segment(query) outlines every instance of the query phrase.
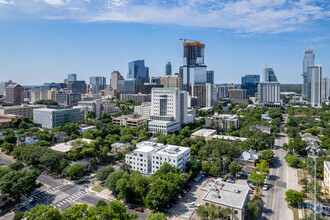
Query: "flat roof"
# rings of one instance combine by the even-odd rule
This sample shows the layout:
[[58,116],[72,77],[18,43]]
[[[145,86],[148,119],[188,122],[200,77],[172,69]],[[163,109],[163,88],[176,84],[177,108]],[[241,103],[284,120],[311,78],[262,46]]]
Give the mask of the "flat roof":
[[206,201],[224,206],[240,209],[244,209],[245,202],[249,194],[249,187],[237,184],[222,182],[220,178],[218,178],[209,189],[203,198],[204,201]]
[[63,143],[60,143],[55,145],[49,148],[53,149],[52,150],[65,153],[70,151],[74,146],[75,141],[77,140],[81,140],[88,143],[86,144],[88,144],[92,141],[94,140],[83,138],[82,139],[78,139]]
[[233,136],[219,135],[213,135],[212,138],[217,139],[215,138],[226,140],[233,141],[237,140],[244,141],[248,138],[246,138]]
[[35,107],[33,108],[38,108],[41,106],[37,105],[28,105],[26,106],[19,105],[15,106],[5,106],[2,108],[6,110],[7,109],[11,109],[26,108],[30,108]]
[[171,145],[166,145],[166,147],[156,152],[158,154],[170,156],[176,155],[176,156],[181,154],[185,152],[190,150],[190,148],[186,147]]
[[201,129],[191,134],[191,136],[197,136],[208,137],[217,133],[217,131],[213,129],[203,129],[205,128]]

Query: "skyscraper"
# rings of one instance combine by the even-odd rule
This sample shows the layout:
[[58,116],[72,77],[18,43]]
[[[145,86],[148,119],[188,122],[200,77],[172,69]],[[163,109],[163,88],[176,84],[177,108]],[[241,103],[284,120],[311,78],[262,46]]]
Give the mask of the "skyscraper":
[[214,84],[214,71],[212,70],[208,71],[207,72],[206,83],[209,83]]
[[150,82],[149,75],[149,68],[145,66],[145,64],[144,60],[135,60],[137,61],[133,61],[128,64],[129,71],[127,75],[127,79],[136,79],[140,81],[140,84],[142,84]]
[[77,79],[77,75],[75,74],[68,74],[67,80],[68,82],[72,81],[76,81]]
[[10,103],[20,103],[24,102],[24,89],[21,85],[17,84],[10,84],[12,85],[8,85],[5,89],[5,102]]
[[246,89],[247,91],[247,96],[250,97],[255,97],[255,93],[256,93],[258,88],[258,84],[260,81],[260,75],[246,75],[242,77],[241,86],[242,89]]
[[118,89],[118,80],[124,80],[123,76],[121,75],[119,71],[114,71],[111,73],[110,86],[113,89]]
[[174,75],[172,76],[162,76],[160,79],[160,84],[164,86],[164,88],[178,88],[182,89],[182,80],[180,76],[176,76]]
[[303,67],[303,72],[302,74],[303,78],[302,91],[302,96],[305,98],[307,98],[307,94],[308,88],[307,89],[308,83],[307,77],[308,73],[308,67],[314,66],[315,56],[315,55],[312,50],[306,50],[305,52],[304,50]]
[[277,82],[277,78],[274,71],[272,67],[265,67],[263,70],[263,82]]
[[328,77],[324,77],[323,79],[322,77],[322,100],[327,101],[329,100],[329,81]]
[[106,78],[104,77],[90,77],[90,85],[92,89],[93,93],[98,93],[100,91],[105,89],[106,87]]
[[182,77],[183,81],[183,89],[187,91],[188,91],[190,85],[193,84],[206,84],[207,67],[204,63],[204,52],[205,44],[201,43],[198,41],[194,42],[184,42],[183,45],[183,53],[184,63],[182,67],[180,67],[180,71],[179,75]]
[[315,66],[311,66],[307,68],[307,102],[313,107],[317,108],[322,107],[322,97],[321,93],[322,83],[322,65],[317,65]]
[[165,75],[172,75],[172,67],[170,62],[168,61],[165,66]]

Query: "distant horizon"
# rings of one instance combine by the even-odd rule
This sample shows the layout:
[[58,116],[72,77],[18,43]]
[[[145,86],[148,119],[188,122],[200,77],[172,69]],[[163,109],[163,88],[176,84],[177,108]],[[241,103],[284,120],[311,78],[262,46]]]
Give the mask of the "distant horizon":
[[107,0],[94,1],[78,0],[74,1],[64,0],[0,0],[0,30],[2,34],[0,44],[0,81],[12,80],[21,84],[42,84],[46,82],[62,82],[69,73],[76,73],[79,80],[89,81],[89,76],[105,76],[109,85],[111,71],[118,70],[125,78],[128,71],[128,63],[134,60],[143,59],[150,70],[150,77],[165,75],[166,62],[171,61],[173,73],[179,72],[179,66],[183,64],[183,50],[181,38],[199,40],[205,44],[205,64],[208,70],[215,70],[215,83],[241,83],[241,77],[247,74],[262,74],[262,70],[267,64],[272,66],[280,83],[302,83],[302,63],[304,50],[313,50],[316,56],[315,64],[323,64],[323,76],[330,76],[330,5],[325,1],[281,0],[270,1],[252,0],[240,0],[219,2],[214,0],[198,1],[183,0],[179,1],[129,1]]

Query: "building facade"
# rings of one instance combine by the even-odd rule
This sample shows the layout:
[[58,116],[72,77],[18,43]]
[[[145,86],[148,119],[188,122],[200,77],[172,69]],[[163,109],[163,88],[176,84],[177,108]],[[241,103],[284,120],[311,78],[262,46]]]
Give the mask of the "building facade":
[[88,111],[94,111],[96,116],[95,119],[99,119],[101,118],[103,113],[111,114],[116,113],[120,111],[119,107],[118,106],[117,108],[115,103],[111,103],[109,100],[105,100],[98,99],[91,101],[79,101],[78,103],[78,107],[85,107],[87,111],[86,110],[86,115]]
[[151,102],[143,102],[142,104],[138,106],[134,106],[134,114],[140,115],[143,116],[150,116],[151,114]]
[[205,127],[212,127],[214,126],[223,131],[227,130],[232,125],[234,125],[236,130],[237,129],[239,128],[239,117],[236,115],[222,114],[218,114],[220,115],[214,115],[211,117],[209,117],[205,118]]
[[265,82],[277,82],[277,78],[274,71],[272,67],[266,67],[264,68],[263,69],[263,76],[262,74],[263,78],[262,81]]
[[233,100],[237,99],[240,100],[245,99],[247,98],[246,94],[246,90],[244,89],[230,89],[229,92],[229,99]]
[[315,65],[317,66],[312,66],[307,68],[307,101],[311,106],[312,107],[318,108],[322,107],[322,65]]
[[128,64],[129,71],[126,78],[129,79],[137,79],[140,81],[137,83],[141,84],[148,83],[150,82],[149,75],[149,68],[145,66],[145,64],[144,60],[135,60],[137,61],[133,61]]
[[132,170],[141,172],[143,174],[147,175],[155,173],[165,162],[177,167],[181,170],[179,171],[184,173],[186,165],[190,160],[190,148],[178,146],[170,145],[166,145],[159,143],[144,141],[137,144],[136,148],[132,153],[126,154],[126,158],[125,160],[126,164],[130,165]]
[[280,83],[276,82],[260,82],[258,85],[258,102],[261,103],[280,103]]
[[172,69],[171,62],[168,61],[165,66],[165,75],[172,75]]
[[140,94],[120,94],[120,100],[130,99],[134,102],[151,102],[151,95],[149,94],[144,94],[138,93]]
[[207,70],[206,83],[208,83],[214,84],[214,71],[212,70],[208,71]]
[[322,80],[322,86],[321,84],[322,92],[322,101],[328,101],[329,99],[329,81],[328,77],[323,77]]
[[307,98],[307,94],[308,90],[307,88],[308,84],[307,77],[308,79],[308,67],[314,66],[315,56],[314,52],[311,50],[306,50],[305,52],[304,50],[303,65],[303,70],[302,74],[303,78],[302,91],[303,98]]
[[138,126],[142,126],[148,122],[146,121],[150,118],[147,116],[129,115],[123,115],[118,117],[112,118],[112,123],[114,124],[128,126],[134,128]]
[[106,78],[104,77],[90,77],[90,83],[89,85],[92,90],[93,93],[99,93],[100,91],[105,89],[106,87]]
[[46,108],[42,109],[34,109],[33,112],[33,120],[35,124],[39,125],[43,128],[46,128],[53,129],[54,127],[63,126],[67,123],[75,122],[77,121],[84,120],[85,118],[85,108],[81,107],[73,107],[75,108],[63,109],[50,109]]
[[258,84],[260,81],[260,75],[244,75],[246,76],[242,77],[241,86],[242,89],[246,89],[247,91],[247,96],[250,97],[255,97],[258,88]]
[[167,76],[162,76],[160,79],[160,85],[163,85],[164,88],[179,88],[181,91],[182,89],[183,84],[182,79],[180,76],[174,75],[165,75]]
[[37,105],[31,105],[23,104],[20,106],[6,106],[2,108],[0,108],[0,114],[1,116],[6,115],[16,115],[24,117],[27,117],[31,119],[33,118],[33,110],[36,109],[37,109],[41,106]]
[[6,95],[5,98],[5,102],[10,103],[23,103],[24,101],[24,89],[21,85],[17,84],[10,84],[12,85],[8,85],[5,90]]

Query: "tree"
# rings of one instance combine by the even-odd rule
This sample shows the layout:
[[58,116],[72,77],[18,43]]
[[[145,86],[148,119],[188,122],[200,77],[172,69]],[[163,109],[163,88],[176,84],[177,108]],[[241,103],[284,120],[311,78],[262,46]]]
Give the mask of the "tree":
[[95,119],[96,115],[97,114],[93,111],[88,111],[87,116],[87,118],[91,119]]
[[106,206],[107,206],[106,202],[103,200],[98,200],[97,205],[96,203],[95,207]]
[[29,211],[24,213],[23,219],[30,220],[60,220],[64,219],[61,215],[60,211],[52,206],[42,205],[38,204],[37,206]]
[[124,174],[124,172],[122,171],[115,171],[117,172],[113,172],[109,175],[108,176],[105,183],[105,186],[110,190],[116,195],[117,194],[116,191],[116,183]]
[[254,183],[254,184],[261,185],[264,183],[265,175],[256,173],[253,173],[249,175],[248,178],[248,179]]
[[24,166],[24,164],[22,162],[18,161],[15,162],[9,165],[11,166],[8,166],[13,170],[17,170],[15,171],[21,170]]
[[222,220],[228,219],[228,215],[232,213],[232,210],[229,208],[221,208],[211,203],[211,204],[207,206],[205,205],[201,205],[196,211],[198,216],[204,220],[208,220],[209,219],[213,220],[220,219],[224,219]]
[[303,193],[299,192],[295,190],[290,189],[286,191],[286,196],[285,201],[287,201],[290,205],[297,206],[298,202],[302,202],[303,200]]
[[11,172],[11,168],[6,166],[0,166],[0,178],[7,174],[7,173]]
[[295,157],[296,156],[290,155],[289,154],[285,157],[285,161],[292,167],[296,167],[296,168],[300,166],[301,162],[300,162],[299,158]]
[[99,168],[96,174],[96,177],[98,181],[102,181],[106,180],[106,179],[110,173],[114,172],[115,169],[114,168],[112,165],[107,165],[109,166],[106,166]]
[[234,176],[236,176],[237,173],[241,171],[241,167],[239,163],[235,161],[230,165],[229,170],[230,168],[230,174]]
[[171,197],[169,194],[169,193],[172,189],[169,188],[167,183],[165,180],[159,179],[157,181],[153,183],[145,199],[144,200],[146,207],[153,209],[164,207],[166,203],[170,201]]
[[146,219],[147,220],[166,220],[166,218],[164,214],[165,213],[151,213],[153,214],[149,214]]
[[252,217],[256,217],[259,213],[260,211],[260,207],[256,204],[253,202],[248,202],[247,204],[246,211],[247,209],[247,213],[252,219]]
[[81,165],[76,163],[77,164],[75,164],[71,166],[66,169],[66,173],[69,175],[70,179],[75,180],[80,179],[84,174],[84,169]]
[[90,158],[89,161],[88,170],[91,171],[98,169],[97,168],[96,159],[94,158]]
[[266,161],[267,160],[261,160],[259,164],[258,162],[257,164],[254,169],[254,170],[259,172],[263,174],[269,174],[269,167]]
[[1,143],[2,151],[6,151],[11,152],[14,150],[15,146],[14,144],[6,142],[5,141],[2,145]]
[[25,212],[16,212],[14,217],[13,220],[19,220],[23,219],[24,213]]
[[272,164],[274,160],[274,152],[272,150],[268,149],[266,150],[264,150],[258,158],[260,160],[265,160],[268,164]]
[[14,197],[15,199],[19,199],[21,195],[28,195],[32,193],[36,188],[41,187],[39,186],[41,185],[36,183],[37,177],[39,176],[39,172],[35,170],[29,171],[31,170],[22,170],[18,171],[13,171],[6,174],[0,179],[0,191],[3,193],[7,193]]
[[4,142],[11,143],[12,144],[16,144],[17,139],[15,135],[16,134],[11,133],[9,134],[5,137]]

